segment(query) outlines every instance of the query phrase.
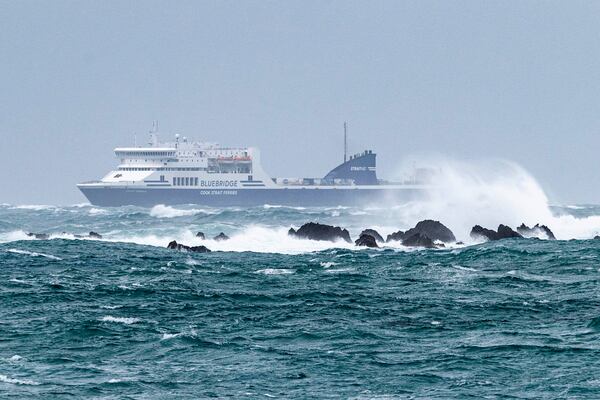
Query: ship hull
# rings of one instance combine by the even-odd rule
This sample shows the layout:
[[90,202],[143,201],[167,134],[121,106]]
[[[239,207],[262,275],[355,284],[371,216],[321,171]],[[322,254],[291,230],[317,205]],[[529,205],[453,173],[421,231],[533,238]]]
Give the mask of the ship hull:
[[371,188],[287,188],[241,189],[231,190],[219,189],[209,190],[203,189],[145,188],[100,186],[80,186],[79,188],[92,205],[113,207],[130,205],[146,207],[151,207],[158,204],[172,205],[185,204],[194,204],[217,207],[232,206],[256,206],[265,204],[295,206],[345,206],[380,203],[385,204],[410,201],[422,197],[425,190],[416,186],[408,187],[389,187],[375,186]]

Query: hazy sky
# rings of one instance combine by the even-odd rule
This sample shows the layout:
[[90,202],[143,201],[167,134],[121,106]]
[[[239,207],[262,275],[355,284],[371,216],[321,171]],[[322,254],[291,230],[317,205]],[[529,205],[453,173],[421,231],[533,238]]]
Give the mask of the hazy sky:
[[113,147],[133,144],[134,132],[141,143],[156,118],[164,136],[173,133],[226,145],[254,145],[261,148],[264,168],[273,176],[322,176],[342,159],[342,121],[348,120],[351,151],[371,148],[378,153],[379,176],[388,177],[400,160],[411,154],[433,152],[460,159],[500,157],[516,160],[538,179],[554,201],[600,203],[600,2],[506,1],[246,1],[133,1],[0,1],[0,202],[16,203],[69,204],[85,201],[74,185],[80,181],[98,179],[116,164]]

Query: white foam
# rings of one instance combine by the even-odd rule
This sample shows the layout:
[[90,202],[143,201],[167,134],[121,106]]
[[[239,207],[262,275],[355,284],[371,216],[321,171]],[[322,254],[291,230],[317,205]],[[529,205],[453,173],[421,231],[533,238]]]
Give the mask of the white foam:
[[120,305],[103,305],[99,307],[105,309],[112,309],[110,310],[122,308],[124,306]]
[[170,234],[157,235],[153,234],[145,235],[115,234],[114,236],[104,235],[104,240],[108,241],[132,243],[161,247],[165,247],[170,241],[175,240],[179,243],[190,246],[196,246],[203,245],[214,251],[271,253],[290,254],[298,254],[319,251],[334,248],[359,249],[352,244],[342,241],[334,242],[305,240],[292,237],[287,234],[289,227],[272,227],[253,225],[234,233],[226,233],[231,236],[229,240],[217,241],[210,239],[203,239],[196,237],[194,233],[189,230],[183,230]]
[[9,358],[9,361],[13,362],[17,362],[22,360],[22,357],[18,355],[13,355],[13,356]]
[[150,211],[150,216],[161,218],[172,218],[186,216],[190,216],[195,215],[201,213],[206,214],[210,214],[214,213],[206,210],[200,209],[178,209],[173,207],[160,204],[153,207]]
[[201,265],[201,262],[198,261],[191,258],[187,258],[185,261],[185,264],[190,266],[194,266]]
[[101,320],[104,322],[108,322],[121,323],[129,325],[134,324],[139,322],[141,321],[137,318],[127,317],[122,317],[104,316]]
[[62,258],[53,255],[35,252],[27,251],[28,250],[13,249],[9,249],[6,251],[12,253],[17,254],[28,255],[34,257],[43,257],[55,260],[62,261]]
[[473,272],[477,272],[477,270],[472,268],[462,266],[458,265],[452,265],[452,267],[459,270]]
[[45,210],[54,209],[57,207],[50,205],[38,205],[32,204],[34,205],[16,205],[11,208],[15,209],[19,209],[30,210],[38,211]]
[[98,215],[107,214],[108,212],[107,210],[103,209],[96,208],[92,208],[88,211],[90,215]]
[[324,268],[329,268],[335,265],[337,265],[337,263],[333,262],[321,262],[320,265]]
[[295,273],[295,271],[290,269],[280,269],[269,268],[265,269],[261,269],[254,272],[259,273],[267,275],[280,275],[291,274]]
[[0,375],[0,382],[11,383],[11,384],[22,385],[37,385],[41,384],[37,382],[32,380],[26,379],[19,379],[11,378],[5,375],[1,374]]
[[15,230],[17,231],[12,231],[8,232],[0,233],[0,243],[5,243],[24,240],[35,240],[35,238],[33,237],[28,236],[27,233],[22,230]]
[[162,336],[161,340],[167,340],[182,336],[182,333],[168,334],[170,333],[164,333]]
[[352,268],[339,268],[337,269],[327,269],[323,271],[326,273],[334,274],[341,273],[351,272],[356,271]]

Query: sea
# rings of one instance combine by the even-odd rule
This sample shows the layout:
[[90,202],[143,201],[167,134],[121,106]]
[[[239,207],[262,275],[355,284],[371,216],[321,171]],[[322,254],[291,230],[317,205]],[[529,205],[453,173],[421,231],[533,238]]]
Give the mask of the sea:
[[[287,230],[309,221],[345,226],[354,238],[365,227],[375,228],[385,235],[416,222],[406,219],[406,208],[298,207],[208,208],[184,206],[101,208],[85,204],[68,206],[4,204],[0,206],[0,398],[95,398],[99,399],[244,398],[600,398],[600,240],[592,239],[600,230],[600,206],[549,207],[553,217],[547,222],[559,240],[517,239],[486,243],[473,242],[466,231],[452,230],[463,243],[439,249],[410,249],[393,242],[376,249],[358,248],[346,242],[318,242],[288,237]],[[171,239],[189,245],[205,245],[213,251],[205,254],[181,252],[165,248]],[[210,238],[222,231],[232,239],[218,243]],[[50,234],[41,241],[26,235],[30,232]],[[102,239],[75,237],[100,232]],[[195,236],[198,230],[206,234],[205,241]]]
[[[311,208],[270,205],[245,208],[208,208],[195,205],[103,208],[84,203],[72,205],[0,204],[0,398],[80,399],[265,398],[443,399],[457,398],[600,399],[600,239],[600,205],[551,205],[538,185],[528,179],[490,182],[470,179],[460,190],[421,202],[379,206]],[[407,248],[396,242],[372,250],[344,242],[319,242],[289,237],[287,230],[311,221],[346,227],[354,240],[363,228],[375,228],[383,235],[409,228],[424,217],[439,220],[453,230],[459,242],[437,249]],[[483,242],[470,238],[469,231],[475,223],[494,229],[500,222],[515,227],[522,222],[547,224],[559,240],[531,238]],[[166,249],[171,239],[186,245],[205,245],[213,252],[200,254]],[[223,231],[231,240],[211,239]],[[100,234],[102,239],[86,237],[91,230]],[[48,234],[38,240],[27,233]],[[201,230],[207,239],[195,236]]]

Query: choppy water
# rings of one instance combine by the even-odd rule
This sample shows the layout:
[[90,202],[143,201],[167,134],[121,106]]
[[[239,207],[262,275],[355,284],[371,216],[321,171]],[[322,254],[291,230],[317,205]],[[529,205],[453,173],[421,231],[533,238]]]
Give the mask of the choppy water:
[[[513,240],[484,244],[471,243],[443,250],[407,250],[398,245],[382,249],[356,249],[349,245],[305,241],[287,238],[286,229],[311,220],[348,227],[355,238],[362,228],[375,227],[384,235],[417,222],[405,208],[300,208],[204,209],[196,206],[104,209],[83,205],[66,207],[1,205],[0,210],[0,397],[81,398],[203,398],[207,397],[286,398],[296,397],[343,398],[600,398],[600,240],[589,240],[600,231],[600,207],[553,207],[550,221],[524,221],[548,223],[562,241]],[[187,254],[163,248],[172,238],[189,245],[204,244],[216,251],[209,254]],[[222,231],[233,237],[229,242],[200,241],[193,236],[199,229],[211,237]],[[104,240],[77,240],[72,236],[92,230],[103,234]],[[469,240],[463,225],[447,216],[459,240]],[[51,233],[51,240],[29,240],[26,231]]]

